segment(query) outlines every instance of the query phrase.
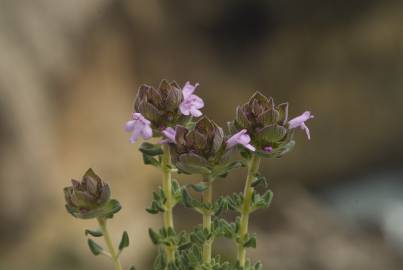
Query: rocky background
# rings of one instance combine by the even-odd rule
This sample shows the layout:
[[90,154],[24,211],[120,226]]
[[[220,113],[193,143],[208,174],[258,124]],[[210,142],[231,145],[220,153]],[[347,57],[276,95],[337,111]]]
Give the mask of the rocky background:
[[[63,270],[112,269],[107,258],[94,258],[87,249],[83,230],[96,225],[92,222],[75,220],[65,213],[62,190],[72,177],[80,177],[88,167],[92,167],[111,183],[114,194],[125,208],[110,225],[117,242],[122,229],[127,229],[133,240],[131,248],[123,257],[125,264],[133,263],[140,269],[149,269],[155,251],[146,234],[148,226],[159,226],[161,220],[144,212],[159,181],[159,173],[142,164],[136,145],[130,145],[122,126],[130,115],[134,96],[140,83],[158,84],[161,78],[173,79],[182,84],[186,81],[200,82],[199,95],[205,98],[207,106],[204,111],[223,125],[234,116],[236,105],[244,102],[257,89],[279,101],[290,101],[292,116],[310,108],[317,117],[309,123],[313,137],[309,143],[300,132],[296,150],[282,159],[265,162],[264,173],[270,180],[276,198],[269,210],[255,214],[252,228],[259,236],[258,247],[250,256],[263,259],[266,270],[357,270],[400,269],[403,264],[403,124],[403,5],[402,1],[260,0],[243,1],[239,0],[210,1],[70,0],[0,0],[0,218],[0,269]],[[224,193],[241,189],[244,174],[240,171],[218,185]],[[198,217],[179,207],[175,212],[183,221],[177,226],[188,229]],[[229,242],[221,241],[216,246],[231,255],[232,248]]]

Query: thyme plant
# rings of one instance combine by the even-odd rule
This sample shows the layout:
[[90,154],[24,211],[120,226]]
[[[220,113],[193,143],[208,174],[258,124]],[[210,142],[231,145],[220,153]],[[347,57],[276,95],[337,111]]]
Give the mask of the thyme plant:
[[[194,94],[198,84],[193,85],[188,82],[181,88],[176,82],[162,80],[158,88],[147,85],[140,86],[134,104],[134,111],[131,118],[126,124],[126,131],[131,132],[130,143],[136,143],[139,139],[146,140],[157,138],[155,142],[143,142],[139,148],[143,158],[144,164],[153,166],[162,172],[161,186],[153,193],[150,207],[146,209],[148,213],[162,216],[162,227],[158,229],[150,228],[148,233],[152,242],[157,246],[158,252],[153,265],[153,270],[261,270],[264,266],[259,262],[253,262],[247,258],[247,248],[256,248],[256,235],[249,231],[250,216],[256,210],[269,207],[274,193],[268,188],[268,181],[259,171],[263,159],[280,158],[295,147],[293,136],[296,128],[303,129],[310,140],[310,132],[305,122],[314,116],[308,111],[288,121],[288,103],[275,104],[273,99],[257,92],[244,104],[237,107],[235,119],[229,122],[227,132],[200,111],[204,106],[203,100]],[[72,185],[64,189],[67,211],[76,218],[97,220],[100,228],[85,230],[90,251],[95,255],[104,255],[111,258],[115,270],[123,270],[119,258],[123,250],[129,246],[129,235],[124,231],[117,249],[112,241],[106,224],[121,208],[119,202],[111,198],[110,187],[90,168],[84,175],[81,181],[72,180]],[[231,194],[214,194],[214,183],[228,176],[231,171],[243,167],[247,172],[243,192]],[[174,208],[178,203],[190,208],[201,215],[200,224],[189,231],[176,231],[174,224]],[[214,249],[214,241],[220,237],[231,239],[236,247],[237,253],[232,260],[224,260]],[[196,175],[200,180],[198,184],[190,184],[186,182],[187,175]],[[238,214],[236,220],[227,220],[221,214],[232,211]],[[95,241],[96,237],[104,237],[105,248]],[[262,186],[263,194],[256,191],[258,186]],[[172,178],[173,174],[182,179],[179,181]],[[129,270],[136,269],[132,265]]]

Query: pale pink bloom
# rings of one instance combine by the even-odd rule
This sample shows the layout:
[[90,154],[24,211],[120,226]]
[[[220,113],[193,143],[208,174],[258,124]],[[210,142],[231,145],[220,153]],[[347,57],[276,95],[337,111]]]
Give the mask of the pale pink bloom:
[[309,111],[305,111],[304,113],[290,120],[288,123],[290,129],[298,128],[298,127],[305,131],[307,135],[308,139],[310,139],[310,133],[309,129],[306,125],[305,122],[310,119],[315,117],[310,113],[312,112]]
[[202,115],[202,112],[199,110],[204,107],[204,101],[199,97],[193,94],[196,89],[199,85],[197,82],[195,85],[191,85],[190,82],[186,82],[186,83],[182,90],[183,95],[184,99],[182,103],[180,105],[180,110],[183,115],[191,115],[195,117],[198,117]]
[[151,126],[151,122],[145,118],[142,114],[138,113],[133,113],[132,115],[132,119],[127,122],[125,126],[125,130],[128,132],[132,132],[132,136],[130,138],[130,143],[134,143],[141,137],[146,140],[151,138],[153,133]]
[[176,143],[175,136],[176,138],[176,130],[170,126],[162,131],[163,134],[166,138],[160,141],[159,143],[162,144],[172,143]]
[[227,140],[227,147],[228,149],[233,147],[239,144],[252,151],[254,151],[257,149],[252,145],[250,144],[251,140],[250,136],[247,134],[247,130],[245,129],[244,129],[237,133]]

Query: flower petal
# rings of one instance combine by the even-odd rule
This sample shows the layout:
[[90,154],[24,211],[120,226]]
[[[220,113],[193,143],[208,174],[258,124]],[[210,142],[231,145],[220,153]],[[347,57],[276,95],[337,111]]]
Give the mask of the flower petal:
[[253,145],[249,144],[245,144],[247,145],[244,145],[244,147],[254,152],[255,150],[256,152],[256,149]]
[[199,83],[197,83],[194,85],[190,84],[189,80],[188,82],[186,82],[184,87],[183,87],[182,91],[184,98],[185,99],[186,99],[191,96],[199,85]]
[[134,120],[130,120],[126,122],[125,127],[125,131],[129,132],[133,131],[136,123]]

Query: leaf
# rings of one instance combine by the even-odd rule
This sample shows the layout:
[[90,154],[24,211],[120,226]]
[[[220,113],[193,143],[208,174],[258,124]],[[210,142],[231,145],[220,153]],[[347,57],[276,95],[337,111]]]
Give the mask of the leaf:
[[244,244],[243,246],[246,247],[256,248],[256,236],[254,235],[248,239]]
[[265,176],[259,175],[257,175],[255,179],[252,183],[252,187],[256,187],[261,184],[263,184],[265,188],[266,187],[268,186],[268,182]]
[[128,269],[131,270],[135,270],[137,269],[133,266],[132,266]]
[[152,241],[155,245],[158,245],[160,242],[160,238],[159,234],[152,229],[150,227],[149,231],[149,235]]
[[66,207],[71,214],[75,217],[83,219],[90,219],[100,217],[112,218],[114,214],[115,214],[120,211],[122,207],[118,201],[114,199],[111,199],[103,206],[99,208],[92,210],[84,212],[74,208],[75,209]]
[[180,155],[179,160],[176,165],[180,169],[187,173],[194,174],[198,174],[207,175],[211,173],[211,170],[207,168],[209,164],[208,165],[208,161],[204,158],[198,155],[193,153],[188,153],[190,154],[184,154]]
[[143,142],[140,147],[139,149],[141,152],[150,156],[154,156],[161,155],[163,154],[163,150],[162,150],[160,145],[157,145],[146,142]]
[[147,119],[151,121],[158,121],[162,114],[155,106],[150,103],[143,101],[139,104],[138,108],[139,112],[141,112],[143,116]]
[[129,237],[127,231],[124,231],[124,232],[121,239],[119,246],[119,250],[123,250],[124,248],[128,247],[130,242],[129,241]]
[[258,134],[259,139],[261,139],[267,143],[268,142],[277,142],[284,138],[284,137],[287,133],[287,129],[281,126],[277,125],[273,124],[275,125],[270,125],[262,129]]
[[143,161],[145,165],[151,165],[158,168],[161,166],[161,162],[152,156],[151,156],[147,154],[143,153]]
[[195,191],[199,192],[203,192],[208,189],[208,184],[204,182],[200,182],[200,183],[190,185]]
[[85,230],[85,234],[86,236],[90,235],[94,237],[101,237],[103,236],[103,232],[100,230],[93,230],[87,229]]
[[92,239],[88,239],[88,245],[92,253],[96,256],[97,256],[103,252],[103,248],[94,241]]
[[274,124],[278,121],[279,117],[279,113],[278,111],[274,109],[271,109],[264,112],[258,116],[257,121],[259,124],[266,125]]
[[277,105],[276,108],[279,112],[279,123],[283,125],[284,124],[287,122],[288,118],[288,103],[284,103]]
[[193,201],[191,196],[186,189],[183,189],[182,192],[182,196],[183,204],[187,207],[193,207],[193,203],[192,203]]
[[268,207],[269,207],[271,203],[273,196],[273,192],[270,190],[269,190],[262,196],[265,202],[267,208]]

